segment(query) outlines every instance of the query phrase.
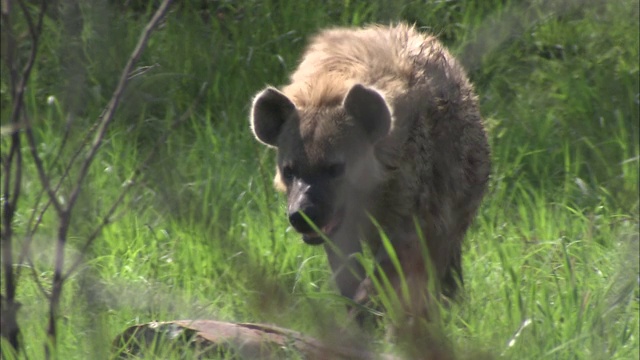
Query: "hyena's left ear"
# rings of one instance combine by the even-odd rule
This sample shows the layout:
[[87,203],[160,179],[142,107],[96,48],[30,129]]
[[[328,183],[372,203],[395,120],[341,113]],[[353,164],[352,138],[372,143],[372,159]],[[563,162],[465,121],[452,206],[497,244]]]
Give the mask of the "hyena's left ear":
[[388,134],[391,126],[391,114],[389,106],[381,94],[377,91],[359,84],[355,84],[349,91],[344,100],[343,105],[347,113],[358,123],[368,136],[371,142],[375,143]]
[[257,140],[269,146],[277,147],[277,139],[284,123],[296,110],[294,104],[290,101],[288,97],[273,87],[268,87],[255,97],[253,102],[250,121],[252,130]]

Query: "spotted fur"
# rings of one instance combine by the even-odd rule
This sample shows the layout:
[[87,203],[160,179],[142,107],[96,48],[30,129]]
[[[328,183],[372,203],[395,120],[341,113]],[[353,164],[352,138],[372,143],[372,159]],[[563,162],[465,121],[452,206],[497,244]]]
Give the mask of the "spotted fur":
[[[371,283],[352,254],[361,251],[364,242],[376,252],[379,263],[395,285],[399,287],[399,277],[381,243],[378,228],[371,222],[373,217],[393,244],[407,278],[417,292],[406,304],[415,308],[426,302],[423,291],[429,279],[436,279],[445,295],[452,297],[462,279],[461,244],[483,198],[490,170],[489,149],[476,95],[462,67],[434,36],[421,33],[411,26],[401,24],[390,26],[371,26],[361,29],[339,28],[322,31],[311,40],[296,71],[291,76],[290,83],[279,90],[269,87],[254,98],[251,123],[256,138],[279,151],[275,187],[288,193],[290,221],[308,243],[319,243],[315,233],[301,223],[294,223],[293,217],[304,208],[318,221],[318,228],[326,229],[333,246],[325,246],[341,294],[365,303],[372,292]],[[423,233],[431,259],[427,262],[422,256],[419,233]],[[341,164],[345,166],[344,174],[333,178],[331,169]],[[427,263],[431,263],[434,274],[429,274]],[[421,232],[416,231],[416,220]]]

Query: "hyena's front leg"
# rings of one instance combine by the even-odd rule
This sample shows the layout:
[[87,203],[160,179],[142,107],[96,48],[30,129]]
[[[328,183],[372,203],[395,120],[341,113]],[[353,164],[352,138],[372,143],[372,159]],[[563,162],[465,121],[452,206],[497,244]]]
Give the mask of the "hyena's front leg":
[[[357,304],[368,307],[372,306],[371,299],[379,290],[392,292],[387,298],[395,300],[389,305],[398,307],[394,311],[401,311],[402,316],[407,318],[424,317],[428,315],[427,309],[432,299],[428,287],[429,276],[419,243],[406,240],[394,246],[394,251],[399,263],[402,274],[399,273],[390,256],[384,249],[376,255],[377,267],[373,275],[377,283],[381,285],[383,289],[376,289],[372,278],[367,277],[359,284],[353,299]],[[351,316],[361,322],[366,318],[361,307],[354,307],[350,312]]]
[[355,255],[360,252],[359,244],[357,247],[353,246],[346,247],[344,246],[337,248],[335,252],[331,245],[324,245],[332,271],[332,276],[342,296],[346,297],[353,300],[360,284],[365,277],[365,270],[357,259]]

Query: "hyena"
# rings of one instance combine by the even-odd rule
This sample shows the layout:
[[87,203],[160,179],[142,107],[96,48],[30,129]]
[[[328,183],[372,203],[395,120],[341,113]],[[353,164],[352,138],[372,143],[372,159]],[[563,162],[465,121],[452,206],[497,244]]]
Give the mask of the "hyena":
[[[341,294],[360,303],[366,302],[372,291],[371,281],[354,255],[366,244],[376,255],[379,266],[399,292],[400,277],[382,243],[381,233],[386,234],[398,258],[412,294],[405,305],[420,307],[426,302],[424,290],[428,280],[434,279],[445,296],[452,297],[462,280],[461,244],[483,198],[490,170],[490,153],[476,95],[462,67],[434,36],[423,34],[405,23],[392,26],[371,26],[360,29],[339,28],[322,31],[311,40],[297,69],[291,76],[289,84],[280,89],[268,87],[254,97],[251,115],[251,128],[257,140],[277,150],[276,188],[288,194],[288,221],[308,245],[324,244],[337,286]],[[422,251],[421,238],[426,242],[428,252]],[[428,262],[423,257],[424,253],[431,254]]]

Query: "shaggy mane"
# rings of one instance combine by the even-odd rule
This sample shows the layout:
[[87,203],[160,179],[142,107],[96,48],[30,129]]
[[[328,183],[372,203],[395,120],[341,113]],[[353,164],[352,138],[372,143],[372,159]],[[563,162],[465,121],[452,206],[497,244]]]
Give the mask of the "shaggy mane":
[[418,72],[424,68],[415,64],[416,59],[428,54],[439,55],[443,49],[434,37],[421,34],[412,26],[401,24],[391,28],[376,26],[371,26],[363,30],[340,28],[325,30],[312,39],[296,72],[292,74],[290,85],[284,87],[283,92],[300,108],[330,106],[339,105],[350,88],[357,83],[385,90],[385,95],[389,101],[399,94],[406,92],[413,80],[421,76]]

